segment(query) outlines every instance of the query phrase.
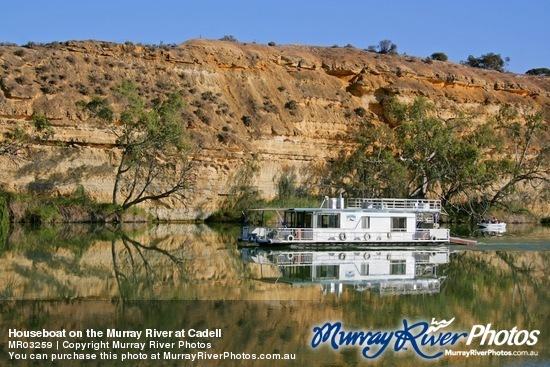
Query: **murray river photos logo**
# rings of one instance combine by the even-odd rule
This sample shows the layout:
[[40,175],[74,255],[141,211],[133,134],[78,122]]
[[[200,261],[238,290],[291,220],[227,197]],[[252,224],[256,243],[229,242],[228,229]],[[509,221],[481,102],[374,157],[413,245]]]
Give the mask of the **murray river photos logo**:
[[465,340],[465,345],[470,345],[474,342],[479,342],[480,346],[505,345],[512,346],[534,346],[538,340],[539,330],[528,331],[524,330],[518,330],[516,326],[510,330],[493,330],[491,324],[483,325],[474,325],[469,333],[448,331],[444,330],[452,324],[455,318],[448,320],[437,321],[433,318],[431,324],[424,321],[412,323],[405,319],[403,321],[403,328],[392,331],[348,331],[344,330],[341,322],[327,323],[313,328],[313,336],[311,342],[311,347],[316,348],[326,343],[335,350],[347,346],[354,346],[362,348],[361,353],[364,358],[371,359],[377,358],[388,349],[398,352],[402,350],[412,350],[421,357],[428,359],[433,359],[441,357],[447,348]]

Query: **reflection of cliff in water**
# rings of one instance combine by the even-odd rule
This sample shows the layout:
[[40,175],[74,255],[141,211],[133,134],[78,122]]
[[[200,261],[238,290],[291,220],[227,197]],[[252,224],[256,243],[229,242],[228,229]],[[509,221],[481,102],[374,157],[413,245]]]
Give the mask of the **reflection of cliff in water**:
[[122,229],[109,226],[70,225],[35,229],[17,226],[12,230],[5,244],[0,249],[0,299],[157,299],[179,299],[196,298],[197,294],[189,286],[216,281],[227,284],[241,278],[239,274],[234,274],[235,270],[241,267],[236,256],[233,260],[222,237],[205,225],[191,225],[127,226]]
[[445,280],[446,276],[439,276],[437,270],[438,266],[449,262],[449,247],[393,248],[374,247],[370,249],[351,250],[324,250],[310,251],[288,250],[267,250],[256,248],[241,248],[243,262],[250,264],[256,264],[260,268],[255,270],[260,280],[277,283],[286,283],[296,286],[321,285],[323,294],[331,293],[342,294],[344,287],[359,291],[369,291],[383,295],[428,294],[439,293],[441,284]]
[[[107,233],[91,228],[35,233],[16,230],[12,233],[8,244],[0,250],[0,325],[0,345],[6,344],[8,328],[33,329],[105,329],[110,328],[140,330],[153,327],[161,330],[223,328],[224,339],[213,342],[217,350],[264,353],[297,353],[297,365],[321,365],[342,366],[365,365],[365,361],[355,348],[312,350],[309,346],[312,328],[330,320],[341,321],[343,325],[366,330],[389,330],[400,326],[404,320],[455,319],[453,329],[469,331],[474,324],[490,324],[496,329],[541,330],[540,342],[532,350],[540,351],[538,361],[549,361],[550,352],[544,343],[550,333],[550,300],[549,283],[550,251],[463,251],[431,254],[429,249],[417,248],[401,252],[401,259],[383,251],[396,249],[319,252],[325,256],[340,260],[340,253],[346,252],[345,260],[367,263],[372,287],[360,292],[349,277],[361,277],[362,266],[353,267],[353,273],[340,264],[337,271],[315,272],[317,278],[343,274],[345,280],[339,283],[335,279],[301,280],[300,284],[284,281],[278,265],[251,263],[243,264],[242,255],[226,232],[217,232],[204,225],[165,225],[128,229],[124,233],[131,241],[113,232]],[[388,281],[388,274],[395,281],[414,284],[418,278],[431,280],[445,277],[437,292],[419,292],[412,294],[393,292],[381,298],[380,283]],[[505,363],[521,363],[534,360],[474,357],[464,358],[444,357],[423,365],[499,366]],[[390,352],[368,364],[374,366],[422,364],[417,356]],[[405,274],[391,274],[391,260],[405,260],[405,265],[395,265],[393,271]],[[282,259],[286,267],[299,260],[294,252],[291,259]],[[7,353],[0,353],[0,365],[9,365]],[[211,366],[228,366],[227,361],[208,361]],[[151,364],[136,362],[136,365],[176,365],[172,362]],[[305,272],[294,275],[305,279]],[[326,285],[326,295],[322,291],[322,282]],[[429,252],[412,255],[417,250]],[[258,280],[272,277],[271,282]],[[100,361],[95,365],[110,365]],[[329,293],[333,283],[335,292]],[[94,365],[84,361],[81,365]]]

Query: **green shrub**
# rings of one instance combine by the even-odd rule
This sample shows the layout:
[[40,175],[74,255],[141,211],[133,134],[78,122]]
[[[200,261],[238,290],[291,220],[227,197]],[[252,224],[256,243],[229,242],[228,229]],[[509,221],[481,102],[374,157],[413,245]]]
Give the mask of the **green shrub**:
[[291,110],[295,110],[297,106],[297,105],[296,101],[292,100],[288,101],[287,101],[284,106],[285,108]]
[[377,52],[381,54],[387,54],[396,55],[398,54],[397,49],[397,45],[395,44],[390,40],[386,39],[379,42],[380,43],[376,46],[373,45],[369,46],[367,50],[373,52]]
[[435,52],[437,53],[433,53],[430,57],[432,60],[447,61],[448,61],[448,57],[445,53],[441,52]]
[[30,207],[26,210],[25,215],[25,222],[35,224],[46,224],[55,222],[60,220],[60,215],[56,208],[53,204],[49,203],[41,203],[36,206]]
[[242,116],[241,121],[242,119],[243,124],[248,127],[250,127],[252,123],[252,118],[250,116],[244,115],[246,116]]
[[526,74],[531,75],[546,76],[550,76],[550,69],[546,68],[534,68],[536,69],[531,69],[526,72]]
[[218,40],[224,41],[237,42],[239,41],[234,37],[235,36],[230,35],[224,35],[223,37]]
[[364,117],[366,114],[366,109],[362,107],[359,107],[354,109],[355,114],[359,117]]
[[36,113],[32,115],[32,119],[34,127],[34,136],[37,140],[42,142],[51,139],[55,133],[51,123],[43,114]]
[[[497,71],[502,72],[504,71],[505,61],[502,58],[500,54],[495,54],[491,52],[491,53],[481,55],[479,58],[477,58],[471,55],[468,58],[466,62],[462,62],[466,65],[478,68],[489,70],[493,70]],[[507,56],[506,61],[507,63],[510,60]]]

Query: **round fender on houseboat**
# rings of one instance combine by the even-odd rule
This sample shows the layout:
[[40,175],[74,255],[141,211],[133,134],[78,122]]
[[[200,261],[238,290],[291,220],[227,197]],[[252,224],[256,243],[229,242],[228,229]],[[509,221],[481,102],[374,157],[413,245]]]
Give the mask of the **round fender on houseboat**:
[[345,233],[340,233],[339,238],[341,241],[345,241],[346,239],[347,238]]
[[287,240],[289,241],[293,241],[294,239],[295,238],[291,235],[288,235]]
[[369,259],[370,258],[370,254],[366,253],[364,253],[363,256],[364,259]]
[[368,233],[364,235],[364,239],[368,241],[368,239],[369,241],[371,237],[370,234],[368,234]]
[[290,254],[287,254],[287,258],[290,260],[293,259],[294,255],[292,253],[288,253]]
[[390,239],[392,238],[392,236],[391,232],[388,232],[387,234],[387,238]]
[[433,241],[437,240],[436,236],[433,236],[431,237],[432,241]]
[[340,260],[344,260],[346,258],[346,254],[345,253],[341,253],[340,252],[339,257]]

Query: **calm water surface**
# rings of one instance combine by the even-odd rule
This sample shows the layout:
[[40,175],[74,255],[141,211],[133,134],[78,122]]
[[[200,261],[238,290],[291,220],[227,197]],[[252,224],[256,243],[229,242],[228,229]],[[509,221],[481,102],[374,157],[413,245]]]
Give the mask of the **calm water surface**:
[[[38,365],[89,366],[149,365],[268,366],[453,365],[484,366],[540,366],[550,364],[549,296],[550,228],[539,226],[510,226],[503,236],[485,236],[481,233],[471,233],[479,242],[477,246],[452,246],[433,249],[396,249],[373,248],[317,251],[313,255],[303,251],[243,252],[235,242],[239,229],[231,226],[214,228],[204,225],[169,224],[156,226],[115,228],[78,226],[37,230],[14,228],[0,250],[0,365],[37,365],[30,358],[42,353],[48,355]],[[394,331],[403,329],[405,324],[454,319],[445,332],[469,333],[475,324],[495,330],[540,331],[536,345],[480,345],[480,338],[468,346],[462,341],[454,345],[422,350],[430,356],[449,348],[454,351],[493,351],[491,356],[442,356],[429,361],[420,357],[412,349],[396,351],[392,343],[378,358],[367,360],[361,355],[362,347],[341,347],[336,350],[327,345],[311,348],[314,327],[340,321],[346,331]],[[99,335],[78,338],[44,339],[57,341],[108,342],[109,346],[95,350],[90,343],[81,353],[95,354],[96,360],[51,361],[51,353],[72,353],[72,349],[14,349],[9,347],[8,329],[23,330],[135,330],[221,330],[223,336],[163,337],[159,341],[177,343],[173,349],[149,345],[150,340],[142,336],[140,342],[146,342],[142,359],[121,362],[123,353],[138,354],[139,350],[113,347],[113,339]],[[164,358],[164,351],[179,353],[234,353],[239,359],[184,361]],[[242,354],[288,354],[296,359],[282,361],[244,359]],[[494,351],[535,352],[539,355],[526,357],[494,355]],[[176,346],[182,340],[200,344]],[[15,360],[14,351],[27,359]],[[153,361],[153,355],[160,352],[160,358]]]

